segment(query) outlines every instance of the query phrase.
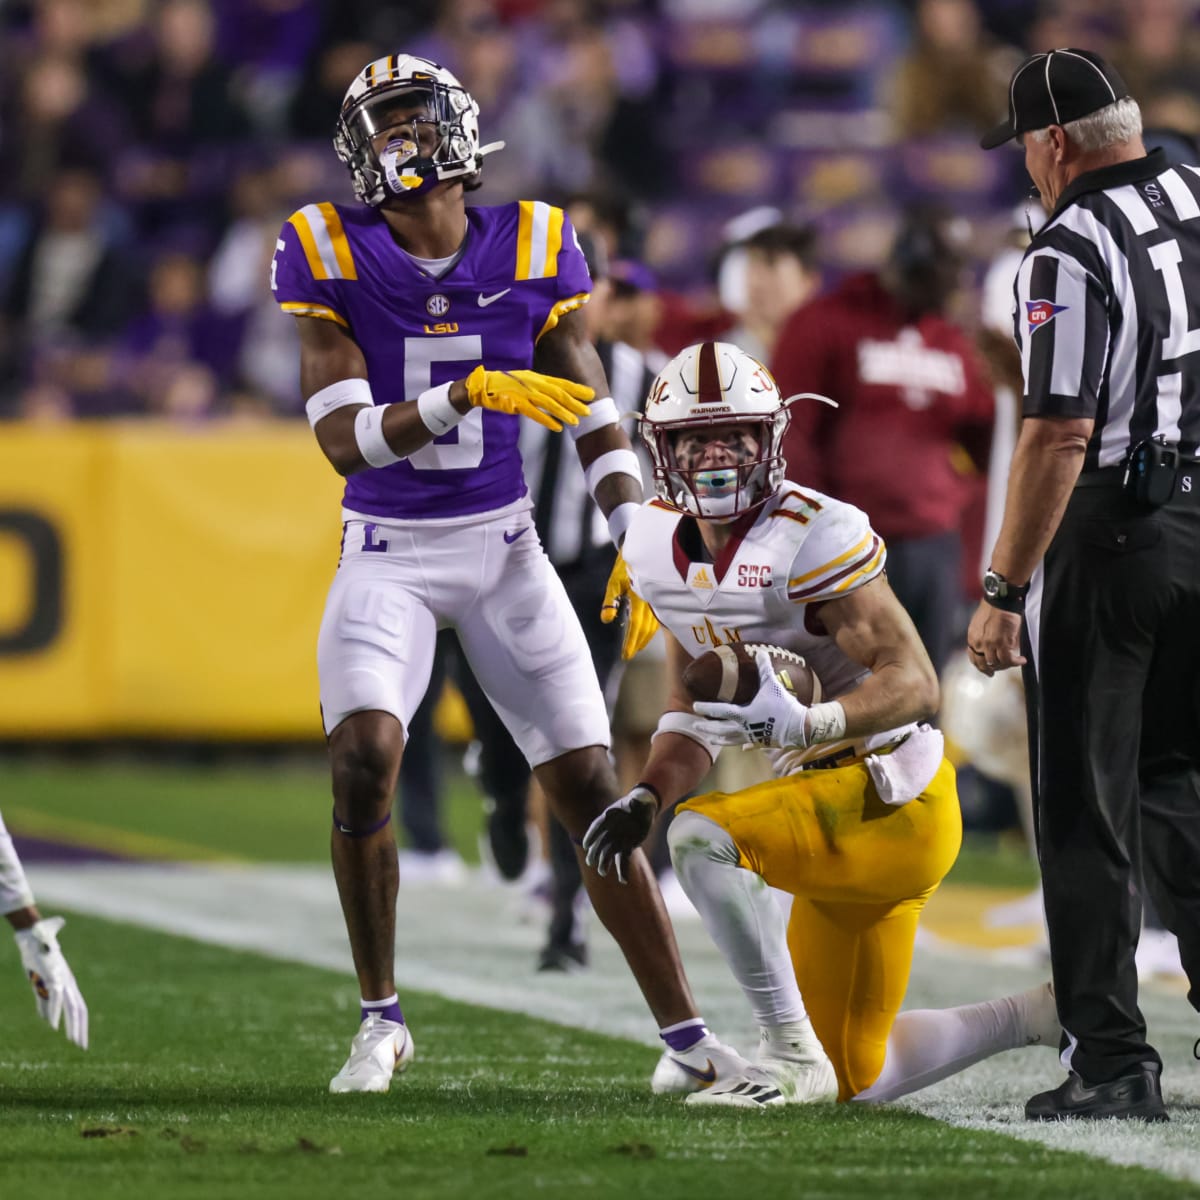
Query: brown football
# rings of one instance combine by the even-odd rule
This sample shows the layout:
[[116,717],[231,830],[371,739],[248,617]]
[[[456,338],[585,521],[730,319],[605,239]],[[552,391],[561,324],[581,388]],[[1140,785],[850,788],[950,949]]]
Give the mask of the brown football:
[[819,680],[800,655],[777,646],[757,644],[732,643],[720,646],[699,656],[688,665],[683,674],[683,683],[692,700],[747,704],[756,694],[760,685],[754,652],[762,648],[768,652],[773,670],[783,684],[801,703],[810,704],[820,702],[822,691]]

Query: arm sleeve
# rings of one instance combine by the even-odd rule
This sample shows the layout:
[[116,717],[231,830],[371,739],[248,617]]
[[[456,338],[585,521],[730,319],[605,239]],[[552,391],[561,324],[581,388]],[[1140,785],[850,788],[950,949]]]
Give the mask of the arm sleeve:
[[322,246],[316,242],[311,224],[302,210],[287,220],[281,229],[271,264],[270,284],[273,295],[283,311],[294,316],[308,316],[331,320],[348,327],[349,323],[338,285],[322,257]]
[[12,840],[0,816],[0,914],[6,914],[34,905],[34,898]]
[[857,589],[882,574],[886,561],[886,549],[882,538],[872,529],[865,513],[853,506],[823,499],[823,506],[794,558],[788,582],[788,597],[797,604],[810,604],[835,599]]
[[1111,334],[1103,285],[1075,259],[1055,248],[1040,248],[1027,255],[1017,275],[1015,333],[1021,356],[1024,385],[1023,414],[1027,416],[1095,417],[1098,409],[1098,397]]

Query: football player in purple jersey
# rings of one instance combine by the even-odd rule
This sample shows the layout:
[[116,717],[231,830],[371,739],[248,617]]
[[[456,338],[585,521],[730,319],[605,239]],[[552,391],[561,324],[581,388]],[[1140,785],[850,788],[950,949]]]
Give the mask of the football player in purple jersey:
[[[558,817],[576,840],[619,792],[610,762],[608,717],[579,623],[537,538],[517,447],[518,416],[572,432],[590,489],[618,546],[643,497],[640,473],[579,310],[589,297],[590,279],[569,221],[561,210],[535,200],[467,208],[463,194],[478,182],[483,157],[499,145],[479,146],[476,103],[449,72],[426,59],[394,54],[370,63],[351,84],[342,106],[333,145],[351,174],[359,205],[310,204],[289,217],[277,243],[270,282],[282,309],[298,318],[306,409],[322,449],[345,483],[342,552],[318,639],[320,693],[333,779],[332,859],[362,996],[362,1024],[331,1092],[383,1092],[414,1052],[393,981],[398,860],[388,821],[408,721],[427,687],[436,630],[455,627],[471,669],[531,764]],[[656,1092],[694,1092],[743,1068],[744,1060],[710,1034],[696,1010],[652,873],[641,856],[630,864],[630,886],[586,872],[592,905],[623,951],[667,1044],[651,1082]]]

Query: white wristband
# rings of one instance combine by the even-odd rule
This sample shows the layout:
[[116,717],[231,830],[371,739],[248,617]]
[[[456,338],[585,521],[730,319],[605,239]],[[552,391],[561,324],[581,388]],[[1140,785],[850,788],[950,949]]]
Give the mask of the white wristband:
[[400,461],[404,456],[397,454],[388,444],[384,436],[382,426],[384,414],[390,406],[385,404],[361,409],[357,414],[355,420],[355,440],[363,459],[373,468],[385,467]]
[[460,423],[467,414],[458,411],[451,402],[449,396],[452,384],[447,383],[423,392],[417,398],[418,411],[420,418],[427,428],[436,436],[442,435]]
[[568,428],[573,439],[577,440],[581,437],[598,429],[617,424],[620,418],[613,398],[609,396],[589,401],[589,415],[580,419],[578,424]]
[[585,480],[589,492],[594,496],[600,481],[610,475],[621,474],[632,476],[644,487],[639,460],[631,449],[615,449],[599,456],[585,469]]
[[351,378],[336,382],[314,393],[306,402],[306,413],[310,424],[314,429],[319,421],[337,409],[348,406],[373,405],[373,397],[368,380],[361,378]]
[[651,738],[651,742],[660,735],[667,733],[676,733],[689,738],[703,748],[712,760],[716,760],[722,749],[721,745],[712,742],[696,729],[696,724],[702,719],[693,714],[679,711],[669,711],[663,713]]
[[840,702],[835,700],[808,706],[806,716],[806,745],[810,746],[815,744],[838,740],[845,736],[846,720],[844,709]]
[[638,503],[629,501],[619,505],[608,515],[607,519],[610,536],[615,546],[620,547],[623,538],[634,518],[643,506]]

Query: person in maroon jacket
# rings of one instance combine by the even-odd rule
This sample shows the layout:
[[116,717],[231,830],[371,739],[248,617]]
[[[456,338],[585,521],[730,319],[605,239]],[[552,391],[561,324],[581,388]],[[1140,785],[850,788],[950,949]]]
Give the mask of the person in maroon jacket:
[[784,446],[789,478],[837,496],[864,510],[887,544],[889,582],[914,621],[939,672],[955,646],[963,597],[960,581],[960,518],[970,492],[971,465],[985,466],[993,421],[993,393],[969,336],[943,314],[963,272],[962,237],[956,237],[955,221],[941,210],[922,208],[907,212],[884,265],[878,272],[854,275],[795,311],[781,333],[771,366],[784,395],[811,391],[834,398],[840,405],[795,404]]

